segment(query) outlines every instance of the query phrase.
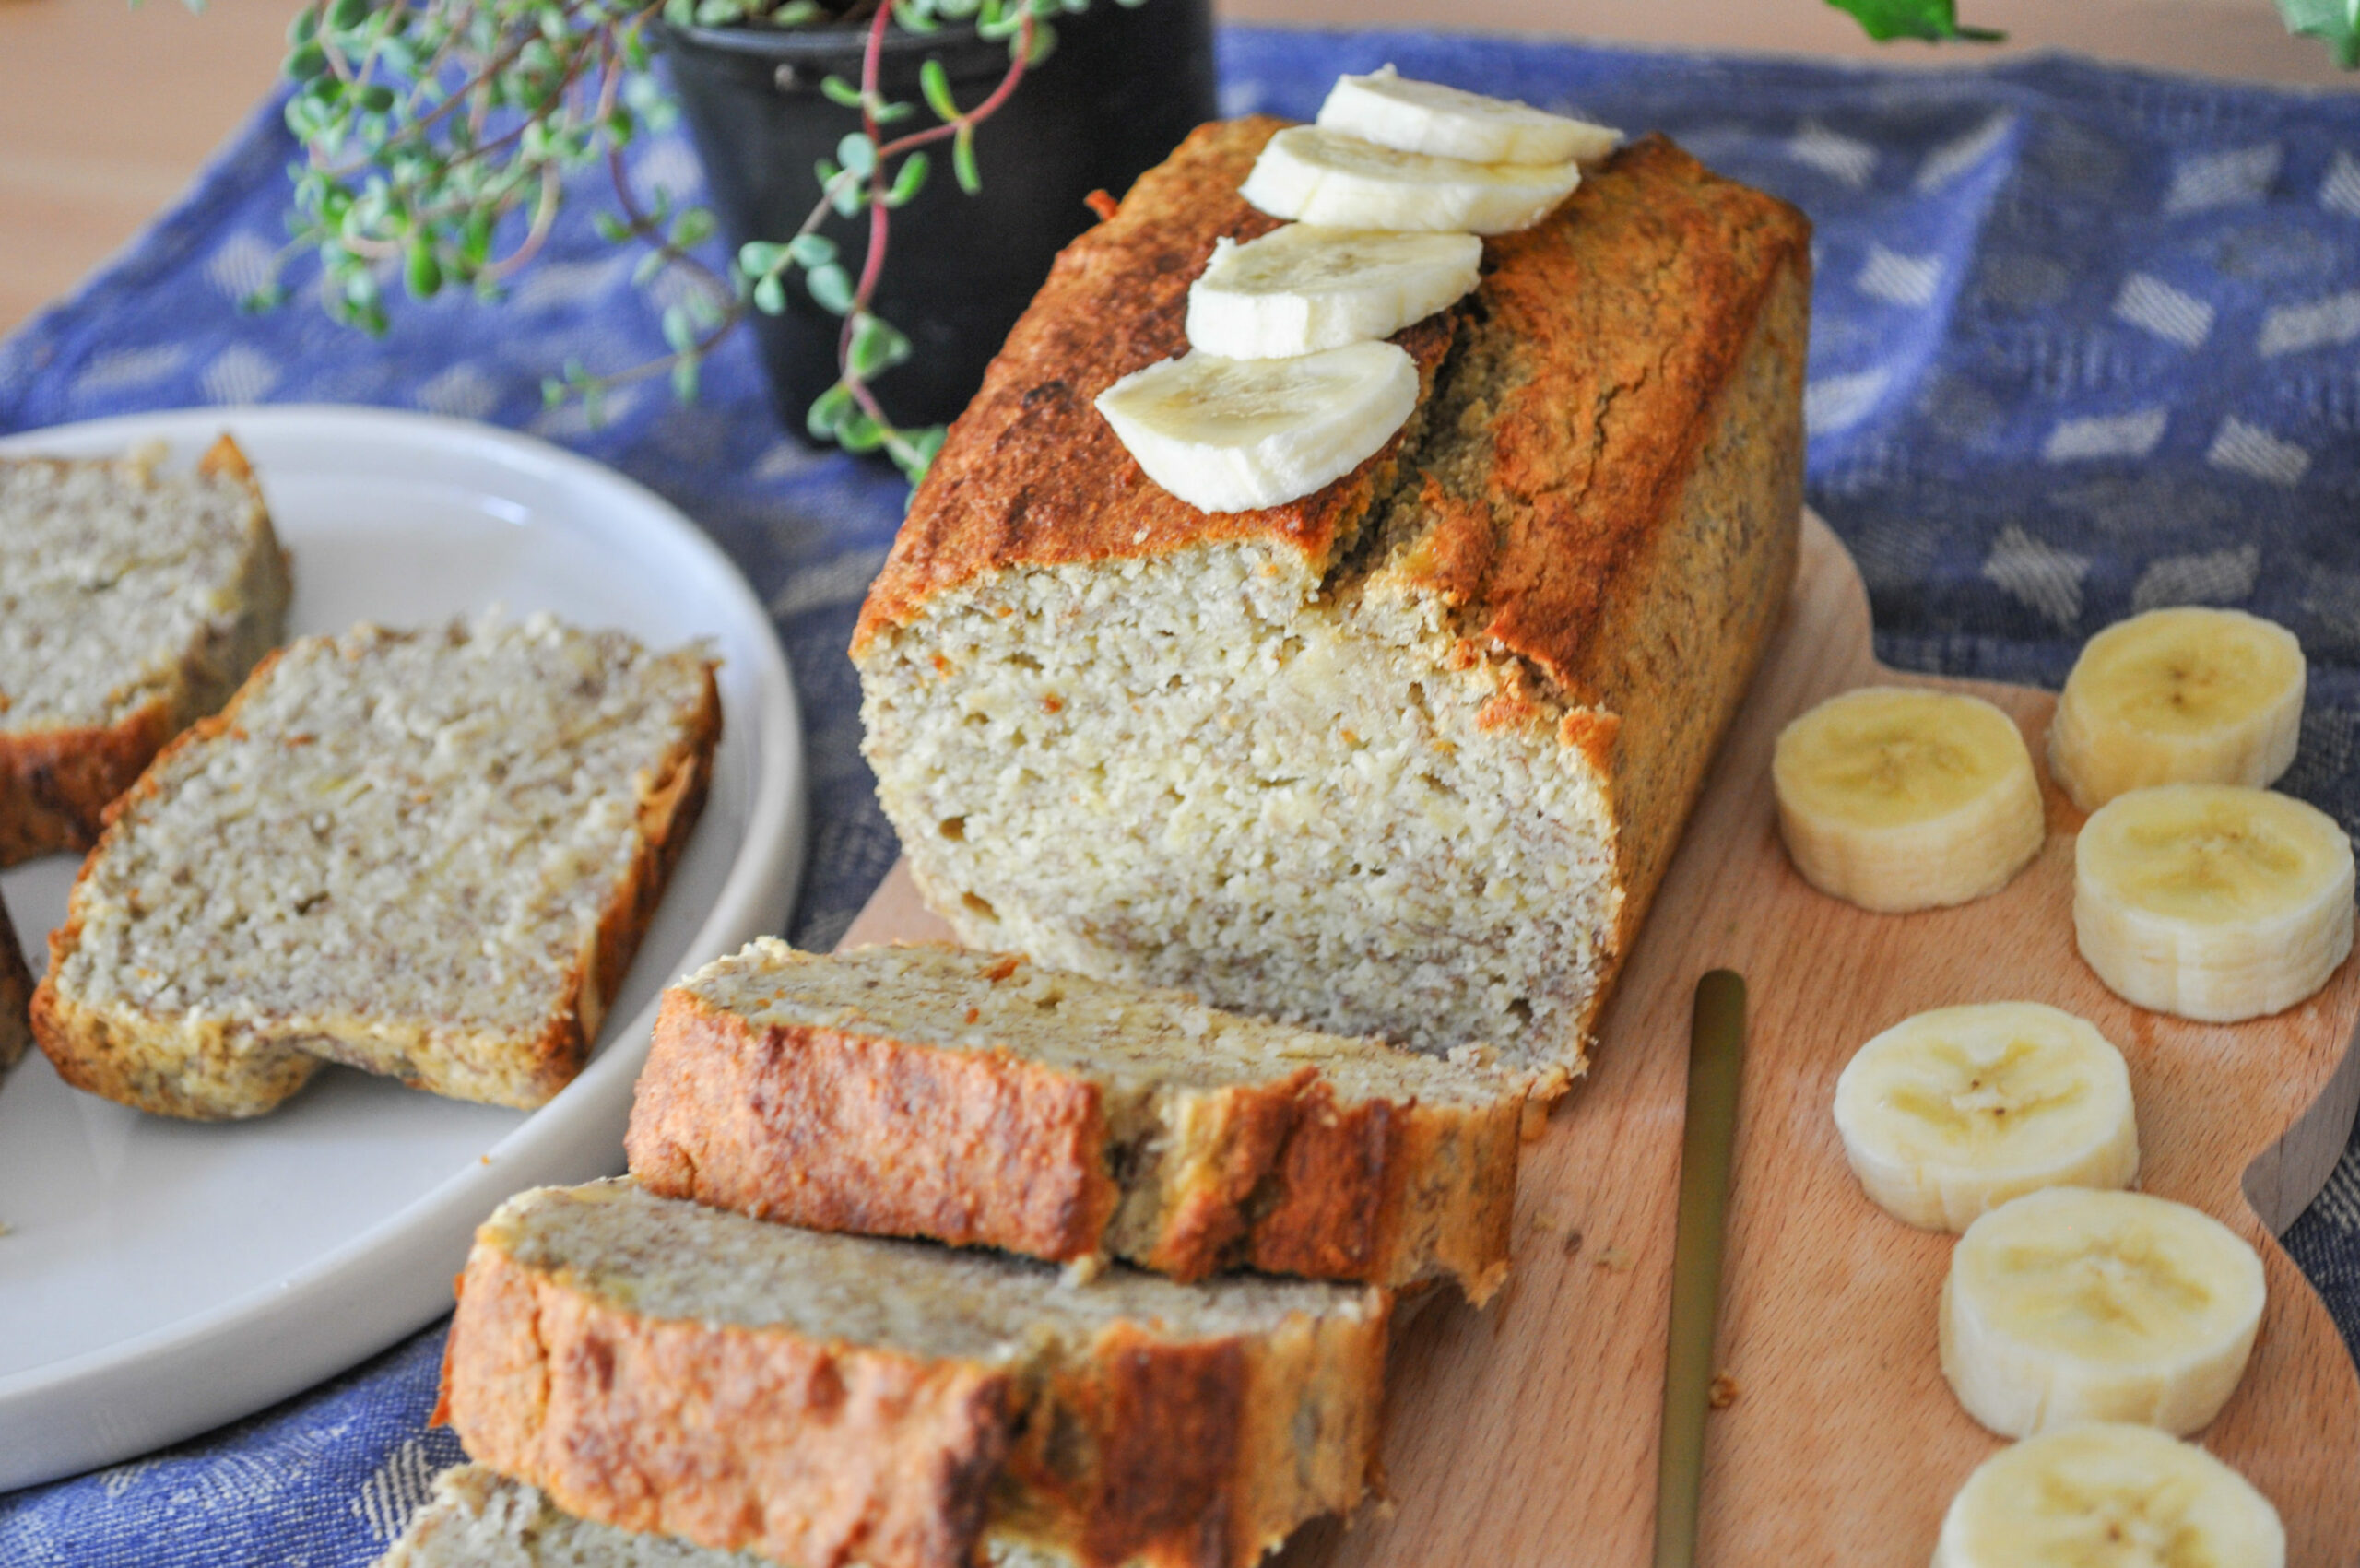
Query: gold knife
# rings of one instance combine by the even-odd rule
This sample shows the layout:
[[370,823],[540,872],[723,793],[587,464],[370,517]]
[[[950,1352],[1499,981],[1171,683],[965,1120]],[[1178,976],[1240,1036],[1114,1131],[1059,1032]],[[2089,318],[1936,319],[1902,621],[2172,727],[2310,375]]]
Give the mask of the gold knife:
[[1745,984],[1740,975],[1717,969],[1700,979],[1694,999],[1678,1206],[1658,1476],[1654,1568],[1693,1568],[1696,1556],[1705,1432],[1713,1379],[1712,1362],[1723,1255],[1726,1209],[1744,1047]]

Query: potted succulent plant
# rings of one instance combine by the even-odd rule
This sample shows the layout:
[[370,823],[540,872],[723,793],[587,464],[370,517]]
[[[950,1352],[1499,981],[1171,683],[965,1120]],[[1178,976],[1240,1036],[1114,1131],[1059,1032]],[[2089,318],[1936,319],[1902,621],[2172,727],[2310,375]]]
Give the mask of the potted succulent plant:
[[[704,357],[750,319],[783,418],[853,451],[883,451],[914,478],[1061,246],[1090,221],[1089,193],[1121,189],[1214,110],[1209,0],[313,0],[291,24],[287,121],[307,155],[295,174],[289,255],[318,255],[323,301],[339,321],[382,333],[392,287],[422,297],[459,285],[493,297],[546,242],[574,172],[599,164],[610,173],[614,205],[596,218],[608,240],[645,246],[639,281],[679,275],[662,311],[668,354],[641,366],[566,366],[545,383],[547,396],[597,401],[619,383],[661,374],[691,397]],[[624,149],[684,110],[716,211],[632,188]],[[716,269],[700,253],[718,229],[731,260]],[[255,303],[285,298],[276,283]]]

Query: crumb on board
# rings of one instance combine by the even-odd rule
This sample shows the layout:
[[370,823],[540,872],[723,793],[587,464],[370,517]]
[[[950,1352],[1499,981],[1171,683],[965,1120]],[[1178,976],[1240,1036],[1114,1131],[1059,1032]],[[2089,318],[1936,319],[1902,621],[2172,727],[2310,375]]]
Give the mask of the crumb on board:
[[1634,1260],[1630,1253],[1618,1244],[1610,1243],[1599,1250],[1597,1256],[1597,1266],[1614,1273],[1627,1273],[1634,1267]]
[[1725,1409],[1738,1400],[1740,1392],[1740,1385],[1735,1378],[1725,1373],[1715,1374],[1709,1385],[1707,1403],[1709,1409],[1716,1410]]

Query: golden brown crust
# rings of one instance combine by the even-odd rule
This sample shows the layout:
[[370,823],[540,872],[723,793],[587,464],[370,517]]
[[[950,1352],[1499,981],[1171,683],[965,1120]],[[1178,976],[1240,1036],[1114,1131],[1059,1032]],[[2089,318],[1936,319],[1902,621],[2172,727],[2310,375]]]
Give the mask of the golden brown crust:
[[[1010,565],[1044,566],[1160,555],[1194,544],[1271,536],[1325,566],[1352,536],[1401,456],[1401,437],[1316,494],[1272,509],[1225,514],[1203,513],[1149,480],[1092,403],[1120,377],[1187,351],[1184,325],[1186,292],[1222,235],[1250,240],[1280,226],[1236,194],[1262,146],[1285,122],[1254,117],[1198,126],[1165,163],[1141,176],[1112,218],[1070,243],[1006,343],[918,490],[862,612],[852,644],[855,656],[881,628],[907,622],[929,595]],[[1429,383],[1448,347],[1448,324],[1435,317],[1396,335]]]
[[237,587],[243,606],[236,625],[222,638],[208,638],[185,650],[168,687],[111,725],[0,733],[0,867],[54,852],[84,853],[98,841],[111,804],[134,784],[165,744],[192,722],[218,708],[235,691],[260,656],[279,639],[290,592],[287,557],[270,532],[262,495],[243,453],[226,433],[198,461],[199,476],[234,479],[245,489],[266,536]]
[[1357,1320],[1290,1318],[1270,1335],[1174,1341],[1137,1323],[1116,1322],[1088,1347],[1036,1366],[1005,1368],[805,1338],[788,1329],[642,1317],[512,1257],[482,1233],[460,1284],[435,1418],[454,1427],[471,1458],[542,1489],[574,1515],[817,1568],[965,1568],[985,1529],[1047,1545],[1089,1568],[1245,1568],[1304,1518],[1356,1502],[1377,1458],[1388,1303],[1377,1297]]
[[678,987],[666,991],[647,1062],[637,1083],[626,1145],[632,1173],[648,1191],[811,1228],[991,1244],[1061,1262],[1093,1255],[1119,1193],[1104,1168],[1105,1124],[1098,1088],[1003,1053],[958,1053],[826,1029],[759,1027]]
[[966,1568],[1008,1442],[1011,1381],[1004,1372],[953,1361],[926,1361],[872,1348],[814,1342],[785,1330],[639,1317],[520,1264],[495,1246],[478,1244],[461,1280],[458,1315],[448,1339],[438,1417],[455,1428],[471,1458],[543,1489],[564,1510],[584,1518],[816,1568]]
[[0,901],[0,1072],[4,1072],[22,1057],[30,1042],[29,1010],[33,984],[5,902]]
[[[714,665],[703,664],[701,702],[679,743],[658,763],[638,809],[638,839],[634,856],[572,974],[572,989],[529,1055],[530,1067],[512,1077],[506,1091],[488,1102],[523,1109],[537,1108],[571,1082],[584,1067],[611,1002],[618,992],[709,796],[713,760],[720,740],[722,719]],[[440,1093],[460,1092],[460,1087],[429,1070],[405,1079],[410,1086]]]
[[[756,1024],[678,987],[667,991],[636,1093],[626,1145],[632,1174],[651,1192],[809,1228],[992,1245],[1063,1263],[1108,1252],[1186,1282],[1232,1267],[1396,1286],[1447,1272],[1479,1305],[1504,1278],[1519,1145],[1517,1096],[1461,1107],[1372,1098],[1343,1109],[1315,1067],[1264,1082],[1166,1093],[1147,1156],[1115,1146],[1100,1083],[1003,1051],[946,1050],[864,1032]],[[1111,1223],[1131,1187],[1152,1188],[1154,1223],[1143,1236]]]
[[[1490,342],[1514,346],[1516,388],[1488,411],[1494,457],[1485,496],[1454,498],[1432,486],[1438,515],[1408,571],[1413,582],[1458,606],[1494,650],[1530,659],[1576,703],[1609,701],[1615,624],[1652,584],[1663,512],[1693,468],[1705,430],[1696,415],[1731,378],[1779,275],[1807,272],[1809,223],[1786,203],[1715,176],[1661,136],[1649,136],[1621,152],[1542,225],[1488,242],[1478,302],[1451,314],[1478,317]],[[1251,238],[1278,226],[1235,195],[1260,147],[1284,122],[1257,117],[1203,126],[1134,187],[1116,215],[1068,247],[937,460],[862,610],[854,655],[884,626],[907,623],[930,595],[1002,568],[1114,560],[1227,539],[1267,537],[1290,543],[1323,569],[1367,509],[1375,471],[1368,466],[1310,498],[1260,513],[1204,514],[1150,483],[1090,404],[1115,378],[1184,350],[1185,293],[1221,235]],[[1401,340],[1444,329],[1435,317]]]
[[296,1048],[254,1042],[220,1019],[165,1033],[123,1024],[60,996],[54,982],[80,941],[79,894],[133,806],[158,794],[161,769],[183,749],[202,745],[231,728],[242,701],[265,680],[281,654],[276,649],[258,661],[247,681],[218,713],[198,720],[165,743],[136,781],[104,805],[101,829],[69,892],[66,920],[49,934],[49,966],[32,997],[30,1023],[34,1039],[64,1081],[86,1091],[157,1114],[193,1120],[241,1120],[269,1113],[304,1086],[321,1064]]
[[101,832],[107,808],[133,783],[180,725],[171,702],[159,695],[142,705],[111,726],[0,733],[0,867],[52,853],[86,851]]

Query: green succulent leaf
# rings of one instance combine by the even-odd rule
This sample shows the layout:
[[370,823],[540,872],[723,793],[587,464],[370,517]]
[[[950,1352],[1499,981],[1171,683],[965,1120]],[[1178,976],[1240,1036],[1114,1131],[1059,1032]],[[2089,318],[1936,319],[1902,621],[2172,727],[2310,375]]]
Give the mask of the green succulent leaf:
[[854,288],[849,274],[839,265],[831,263],[808,269],[806,277],[807,287],[815,301],[832,313],[843,316],[850,312],[854,298]]
[[820,266],[836,260],[839,253],[837,244],[832,238],[817,233],[799,235],[787,243],[787,251],[796,264],[808,267]]
[[837,147],[837,160],[843,169],[856,177],[865,179],[876,166],[875,147],[867,135],[860,133],[851,133],[842,137]]
[[2360,0],[2277,0],[2278,9],[2289,32],[2315,37],[2326,42],[2340,66],[2345,69],[2360,69]]
[[817,398],[807,412],[806,429],[816,439],[824,440],[832,439],[844,414],[856,409],[850,388],[840,380]]
[[953,137],[953,168],[957,182],[963,192],[971,196],[981,190],[980,174],[975,157],[972,124],[962,124]]
[[961,113],[951,91],[947,70],[939,59],[930,56],[922,63],[920,69],[920,83],[922,93],[928,105],[941,121],[950,122],[958,119]]
[[774,316],[783,314],[787,305],[782,279],[774,274],[760,277],[755,282],[752,290],[752,299],[756,308],[766,314]]
[[878,317],[865,312],[856,317],[846,361],[853,373],[866,381],[908,360],[913,349],[908,337]]
[[1903,38],[1938,41],[1952,41],[1991,42],[2002,41],[2006,34],[1993,30],[1959,25],[1956,16],[1956,0],[1827,0],[1828,4],[1855,17],[1870,38],[1882,41]]
[[924,150],[915,150],[907,155],[902,163],[885,199],[889,207],[899,208],[915,197],[923,188],[930,170],[930,162]]
[[820,85],[821,93],[832,101],[845,107],[857,109],[862,105],[863,98],[859,88],[838,76],[831,74],[822,78]]

